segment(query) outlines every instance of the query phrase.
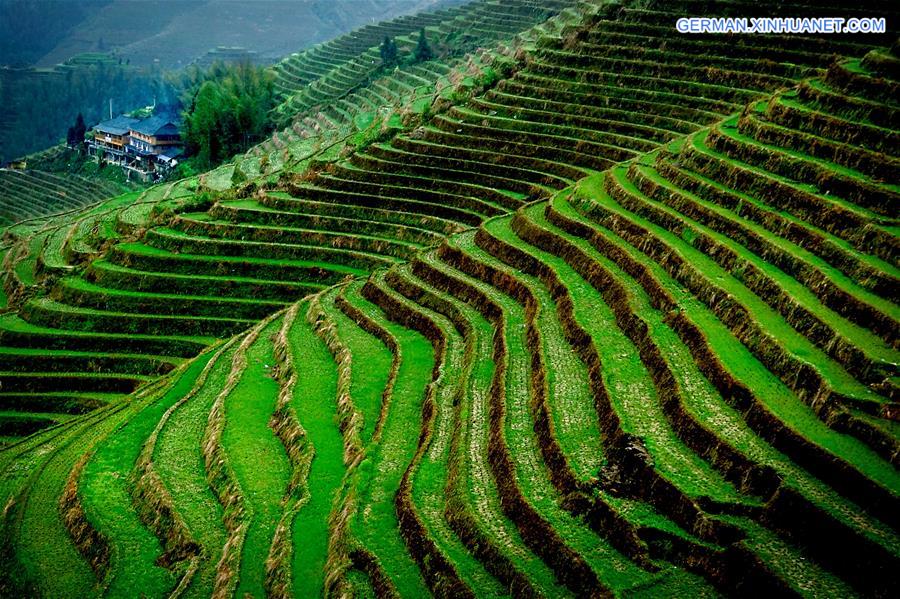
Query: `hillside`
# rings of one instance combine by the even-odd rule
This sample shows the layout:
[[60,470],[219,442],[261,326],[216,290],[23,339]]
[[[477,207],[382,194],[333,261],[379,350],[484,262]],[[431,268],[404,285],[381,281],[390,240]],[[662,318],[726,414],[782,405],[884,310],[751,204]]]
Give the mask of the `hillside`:
[[[286,129],[225,168],[133,193],[54,219],[8,228],[4,237],[0,394],[1,595],[56,597],[107,596],[355,596],[896,596],[900,555],[898,249],[900,52],[895,28],[883,35],[680,35],[672,25],[681,15],[798,15],[801,2],[560,2],[552,8],[530,0],[484,0],[453,9],[428,27],[437,42],[466,51],[474,38],[494,48],[383,72],[364,66],[374,44],[364,29],[283,61],[277,71],[297,66],[283,92]],[[885,16],[891,29],[900,15],[881,3],[828,0],[818,10],[842,16]],[[490,14],[523,15],[520,31],[493,31]],[[375,41],[388,26],[419,30],[405,19],[378,26]]]
[[[331,3],[318,0],[189,0],[174,2],[164,0],[17,0],[0,2],[0,38],[8,29],[7,40],[0,42],[0,103],[5,108],[0,116],[0,163],[58,144],[80,111],[91,125],[108,116],[110,100],[118,113],[171,99],[169,90],[162,72],[242,55],[227,49],[238,46],[255,50],[248,56],[258,63],[272,62],[286,54],[382,19],[459,4],[461,0],[339,0]],[[25,59],[37,52],[48,52],[33,64]],[[53,50],[43,46],[57,35],[62,36]]]
[[37,62],[39,66],[50,66],[79,53],[96,50],[99,41],[136,65],[148,65],[156,63],[165,68],[176,68],[187,65],[210,49],[219,46],[241,46],[254,49],[263,59],[274,60],[290,52],[325,41],[344,32],[374,21],[379,21],[445,4],[459,3],[460,0],[308,0],[182,0],[178,2],[143,0],[140,12],[134,9],[133,0],[112,0],[80,22]]

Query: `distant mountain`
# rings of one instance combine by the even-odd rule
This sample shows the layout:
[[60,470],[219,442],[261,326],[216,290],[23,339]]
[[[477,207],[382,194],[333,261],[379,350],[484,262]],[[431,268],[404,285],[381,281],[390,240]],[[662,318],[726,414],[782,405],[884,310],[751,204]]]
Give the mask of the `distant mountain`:
[[[110,4],[112,0],[0,0],[0,65],[15,66],[29,66],[34,64],[70,36],[77,35],[75,29],[102,9]],[[57,61],[62,62],[76,52]]]
[[[122,57],[137,65],[158,64],[166,69],[185,66],[216,46],[240,46],[257,52],[261,58],[275,59],[331,38],[361,25],[440,5],[459,4],[460,0],[294,0],[141,0],[24,0],[27,15],[34,13],[36,6],[77,22],[62,34],[56,35],[55,43],[34,60],[37,66],[51,66],[81,52],[114,49]],[[31,24],[30,20],[21,18],[22,23]],[[0,0],[6,5],[11,0]]]

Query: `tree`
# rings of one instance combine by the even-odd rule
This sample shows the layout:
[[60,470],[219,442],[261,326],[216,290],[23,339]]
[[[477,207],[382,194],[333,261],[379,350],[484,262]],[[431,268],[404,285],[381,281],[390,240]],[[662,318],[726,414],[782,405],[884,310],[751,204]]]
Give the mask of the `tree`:
[[424,62],[433,59],[433,52],[427,39],[425,30],[423,27],[420,32],[416,47],[414,51],[414,58],[416,62]]
[[77,116],[75,124],[69,127],[67,133],[67,144],[69,147],[78,148],[83,144],[86,131],[86,127],[83,116],[80,112]]
[[386,35],[380,47],[380,54],[382,61],[384,67],[389,68],[396,66],[398,63],[398,49],[394,40]]
[[209,166],[245,150],[254,141],[262,137],[271,127],[269,112],[274,104],[274,89],[271,75],[262,68],[245,63],[234,65],[214,65],[206,74],[198,75],[191,87],[194,91],[188,109],[184,113],[183,138],[189,153],[196,155],[201,166]]
[[83,142],[87,128],[82,113],[79,112],[77,116],[74,128],[74,131],[78,142]]

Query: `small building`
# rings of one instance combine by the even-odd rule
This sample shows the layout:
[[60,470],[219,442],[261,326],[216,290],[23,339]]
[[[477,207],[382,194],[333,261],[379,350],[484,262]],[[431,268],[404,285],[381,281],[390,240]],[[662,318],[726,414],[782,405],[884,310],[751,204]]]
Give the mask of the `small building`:
[[93,127],[94,137],[88,144],[88,150],[90,154],[108,162],[123,165],[127,163],[127,146],[129,142],[129,132],[131,127],[137,124],[140,120],[122,115],[102,122]]
[[174,146],[181,146],[181,140],[178,128],[177,120],[169,115],[157,115],[138,121],[129,127],[128,138],[129,145],[136,151],[151,154],[161,154]]
[[143,181],[154,181],[159,179],[175,166],[183,148],[180,136],[177,117],[170,114],[161,114],[142,119],[120,116],[100,123],[93,128],[94,136],[87,144],[89,153],[101,160],[122,166],[129,174],[134,174]]

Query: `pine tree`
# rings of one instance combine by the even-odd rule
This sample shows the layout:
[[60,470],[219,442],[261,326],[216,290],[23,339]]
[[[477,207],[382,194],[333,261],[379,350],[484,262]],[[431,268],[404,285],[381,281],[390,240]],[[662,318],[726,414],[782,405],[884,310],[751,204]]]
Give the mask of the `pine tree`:
[[78,113],[74,127],[74,131],[75,137],[77,142],[80,143],[84,141],[85,134],[87,130],[83,115],[80,113]]
[[433,59],[433,53],[426,36],[425,29],[421,28],[417,44],[414,53],[415,62],[424,62]]
[[66,140],[67,145],[74,148],[80,147],[84,141],[86,131],[86,127],[83,116],[80,112],[77,116],[75,124],[68,128]]

